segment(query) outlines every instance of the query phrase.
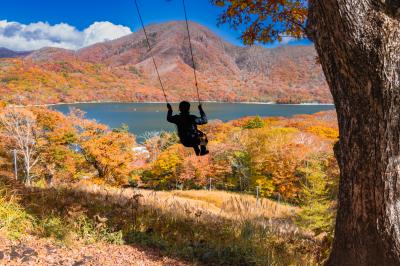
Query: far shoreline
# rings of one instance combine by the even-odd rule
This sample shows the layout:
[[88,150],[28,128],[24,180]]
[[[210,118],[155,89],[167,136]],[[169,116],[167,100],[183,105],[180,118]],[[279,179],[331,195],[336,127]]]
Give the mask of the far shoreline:
[[[165,104],[165,102],[163,101],[136,102],[130,102],[110,101],[83,101],[85,102],[57,103],[46,104],[28,105],[12,105],[18,107],[42,107],[59,106],[67,105],[90,104]],[[201,101],[201,103],[209,103],[232,104],[242,104],[273,105],[293,105],[316,106],[334,106],[334,103],[318,103],[314,102],[304,103],[288,103],[266,102],[236,102],[216,101]],[[180,102],[171,101],[170,104],[176,104]],[[193,103],[197,103],[197,101],[190,101]]]

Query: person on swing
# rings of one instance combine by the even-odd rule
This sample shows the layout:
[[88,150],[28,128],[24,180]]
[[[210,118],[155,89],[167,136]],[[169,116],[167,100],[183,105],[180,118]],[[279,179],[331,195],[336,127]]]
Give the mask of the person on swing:
[[201,156],[205,155],[209,153],[206,146],[208,142],[206,135],[197,128],[197,125],[207,124],[208,121],[205,113],[202,108],[201,103],[198,107],[200,112],[200,117],[195,116],[190,114],[190,103],[186,101],[182,101],[179,105],[180,115],[173,115],[172,107],[168,102],[167,106],[168,110],[167,117],[168,122],[176,124],[179,138],[182,144],[186,147],[192,147],[194,150],[197,156]]

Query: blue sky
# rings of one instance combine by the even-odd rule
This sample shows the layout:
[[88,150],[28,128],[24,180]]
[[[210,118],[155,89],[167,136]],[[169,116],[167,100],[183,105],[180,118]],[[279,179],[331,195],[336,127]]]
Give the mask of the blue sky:
[[[75,39],[82,38],[87,38],[88,35],[114,33],[106,38],[110,39],[120,37],[119,35],[126,34],[128,29],[135,31],[139,29],[139,22],[133,0],[9,0],[2,0],[0,11],[0,46],[13,47],[18,41],[22,42],[21,37],[29,36],[29,44],[23,45],[17,45],[20,50],[30,46],[46,45],[48,42],[33,42],[32,34],[45,27],[41,37],[51,35],[51,41],[57,40],[60,47],[71,48],[78,48],[83,45],[90,44],[101,39],[96,38],[77,44]],[[242,44],[239,39],[240,33],[232,29],[227,25],[217,26],[217,18],[222,10],[211,5],[208,0],[186,0],[189,19],[202,24],[210,28],[223,38],[238,45]],[[156,23],[174,20],[180,20],[184,19],[182,0],[138,0],[145,24]],[[59,37],[56,32],[68,32],[72,29],[59,26],[58,31],[51,28],[53,26],[64,22],[75,29],[67,36],[73,45],[64,44],[64,36]],[[78,36],[79,32],[83,32],[92,26],[94,22],[109,22],[115,25],[121,25],[127,28],[106,28],[110,25],[98,25],[87,32]],[[9,27],[12,22],[18,23],[10,26],[14,29],[6,31],[5,27]],[[29,24],[45,21],[48,25]],[[309,42],[302,41],[289,44],[304,44]],[[4,32],[8,32],[8,36],[1,36]],[[23,30],[23,35],[19,32]],[[1,30],[3,25],[3,33]]]

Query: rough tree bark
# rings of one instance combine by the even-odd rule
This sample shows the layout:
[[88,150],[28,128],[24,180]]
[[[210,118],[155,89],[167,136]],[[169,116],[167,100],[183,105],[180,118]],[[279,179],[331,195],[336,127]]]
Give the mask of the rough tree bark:
[[340,139],[335,152],[341,170],[339,200],[334,243],[328,265],[400,265],[400,0],[309,0],[309,34],[314,42],[336,106],[339,124]]

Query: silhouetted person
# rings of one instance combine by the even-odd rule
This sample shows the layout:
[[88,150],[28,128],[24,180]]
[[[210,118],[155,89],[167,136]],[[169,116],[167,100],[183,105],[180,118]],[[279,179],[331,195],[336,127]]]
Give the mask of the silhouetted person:
[[182,101],[179,105],[180,115],[172,115],[173,112],[171,104],[167,104],[168,111],[167,118],[167,122],[173,123],[177,125],[178,135],[182,144],[187,147],[192,147],[197,155],[205,155],[209,153],[206,146],[208,142],[206,135],[204,133],[197,129],[197,125],[207,124],[207,118],[205,113],[202,108],[202,104],[198,106],[200,112],[201,118],[190,114],[190,103],[186,101]]

